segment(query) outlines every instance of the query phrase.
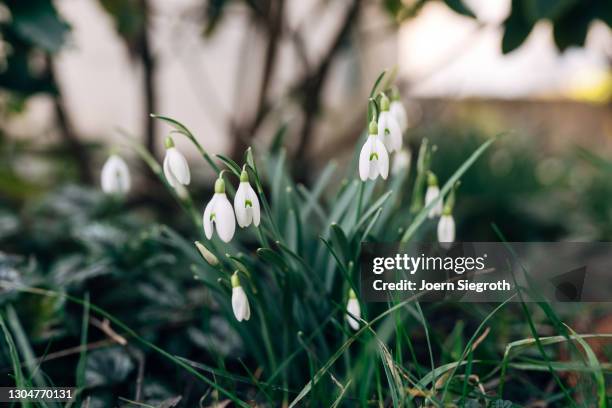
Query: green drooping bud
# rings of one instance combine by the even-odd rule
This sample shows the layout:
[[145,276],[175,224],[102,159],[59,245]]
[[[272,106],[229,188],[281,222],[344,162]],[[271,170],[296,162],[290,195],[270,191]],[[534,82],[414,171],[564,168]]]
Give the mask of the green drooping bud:
[[198,241],[195,241],[194,243],[196,247],[202,256],[206,261],[208,263],[213,267],[218,265],[219,261],[217,257],[211,252],[202,244]]
[[350,289],[349,292],[349,299],[355,299],[357,298],[356,294],[353,289]]
[[381,111],[389,111],[390,106],[390,102],[388,97],[383,93],[380,100],[380,105]]
[[168,136],[165,140],[165,145],[166,149],[169,149],[175,146],[174,142],[172,138],[173,137]]
[[372,120],[369,125],[369,134],[372,135],[377,135],[378,133],[378,126],[376,121],[374,120]]
[[241,285],[241,283],[237,272],[233,272],[235,273],[231,276],[231,282],[232,288],[240,287]]
[[215,189],[214,187],[215,193],[225,194],[225,183],[222,177],[220,177],[216,180],[215,185]]
[[428,173],[428,182],[427,180],[428,186],[437,186],[438,184],[438,180],[434,173],[430,171]]
[[245,169],[243,169],[240,175],[240,181],[243,182],[249,182],[249,178],[248,173]]

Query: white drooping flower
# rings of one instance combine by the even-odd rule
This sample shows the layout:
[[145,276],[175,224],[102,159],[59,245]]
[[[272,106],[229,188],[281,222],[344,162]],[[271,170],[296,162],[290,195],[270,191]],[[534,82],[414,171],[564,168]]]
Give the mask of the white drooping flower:
[[362,181],[366,181],[368,179],[375,180],[379,175],[384,179],[388,178],[389,166],[389,157],[385,145],[381,142],[380,138],[377,134],[377,125],[375,121],[372,121],[369,126],[369,135],[360,152],[359,161],[359,174]]
[[450,247],[455,240],[455,222],[451,212],[449,209],[445,209],[444,213],[440,218],[437,228],[438,241],[442,247],[446,249]]
[[349,297],[346,308],[347,313],[346,314],[346,319],[350,327],[354,330],[358,330],[360,326],[359,320],[358,320],[361,316],[361,311],[360,307],[359,302],[354,291],[351,288],[349,292]]
[[400,174],[400,173],[405,171],[409,171],[411,162],[411,151],[407,148],[403,148],[398,152],[394,155],[392,162],[391,173],[394,175]]
[[389,109],[390,113],[394,116],[399,126],[402,133],[405,132],[408,127],[408,122],[406,110],[404,106],[401,101],[399,99],[391,101]]
[[236,318],[239,322],[243,321],[248,321],[251,315],[249,302],[246,294],[244,290],[241,285],[240,280],[237,273],[234,273],[231,278],[232,290],[232,306],[233,312]]
[[225,183],[221,177],[215,181],[215,193],[205,209],[203,216],[203,224],[206,237],[211,240],[213,233],[213,229],[216,229],[219,238],[225,242],[231,241],[235,231],[235,223],[234,211],[225,193]]
[[259,226],[260,220],[260,204],[256,193],[250,184],[247,171],[243,170],[240,176],[240,183],[235,195],[234,202],[234,208],[238,225],[242,228],[248,227],[252,222],[256,227]]
[[[437,178],[431,171],[428,176],[428,185],[425,196],[425,208],[440,196],[440,190],[438,184]],[[428,218],[433,218],[442,214],[443,204],[441,196],[436,204],[431,208],[428,214]]]
[[163,163],[163,171],[168,184],[176,189],[182,185],[187,186],[190,182],[190,170],[187,161],[183,155],[175,146],[172,138],[168,137],[166,140],[166,154]]
[[131,180],[128,167],[124,160],[119,156],[115,154],[111,154],[103,166],[101,173],[101,187],[104,192],[108,194],[125,194],[129,191],[131,184]]
[[394,115],[390,111],[390,103],[388,97],[384,93],[380,101],[381,111],[378,118],[378,134],[390,154],[391,153],[402,148],[402,131]]

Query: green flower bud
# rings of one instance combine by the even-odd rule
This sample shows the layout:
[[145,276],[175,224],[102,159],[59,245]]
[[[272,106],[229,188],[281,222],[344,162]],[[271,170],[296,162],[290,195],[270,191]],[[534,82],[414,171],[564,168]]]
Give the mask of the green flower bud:
[[215,193],[221,193],[221,194],[225,193],[225,183],[223,179],[224,178],[219,177],[216,181],[215,183],[215,187],[214,189]]
[[243,182],[249,182],[249,178],[248,173],[247,171],[243,169],[240,175],[240,181]]
[[369,134],[372,135],[377,135],[378,133],[378,126],[376,120],[372,120],[369,125]]
[[232,288],[240,287],[241,285],[241,283],[237,272],[233,272],[235,273],[231,276],[231,282]]
[[438,184],[438,180],[434,173],[430,171],[429,173],[428,171],[428,181],[427,179],[428,186],[437,186]]
[[390,102],[388,97],[383,93],[381,97],[380,103],[380,107],[381,111],[389,111],[390,107]]
[[172,138],[173,137],[168,136],[165,140],[165,145],[166,149],[169,149],[175,146],[174,142]]

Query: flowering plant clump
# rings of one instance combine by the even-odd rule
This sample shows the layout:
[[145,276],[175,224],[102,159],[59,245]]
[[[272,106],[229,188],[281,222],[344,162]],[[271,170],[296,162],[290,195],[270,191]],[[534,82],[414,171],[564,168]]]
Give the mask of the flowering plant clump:
[[[376,81],[367,101],[368,115],[362,136],[357,135],[354,160],[336,191],[327,201],[323,196],[337,170],[334,162],[329,163],[311,189],[294,182],[286,170],[284,149],[275,149],[259,157],[248,147],[241,164],[222,155],[211,156],[186,126],[171,118],[152,115],[173,127],[172,134],[185,136],[193,143],[216,176],[212,196],[201,212],[189,194],[191,175],[186,158],[177,149],[171,136],[166,141],[166,155],[162,167],[138,143],[132,143],[135,149],[164,183],[193,222],[194,239],[186,239],[175,233],[171,240],[191,259],[201,259],[192,268],[199,283],[205,285],[215,303],[206,315],[222,316],[240,338],[248,358],[246,373],[260,372],[255,395],[236,385],[231,390],[222,384],[204,379],[221,396],[240,406],[247,406],[243,399],[283,401],[283,405],[295,406],[307,397],[315,405],[330,405],[337,396],[336,385],[344,384],[339,396],[366,405],[378,386],[371,382],[372,375],[382,367],[389,377],[390,391],[398,401],[411,400],[426,392],[433,377],[416,378],[391,357],[386,345],[393,330],[377,335],[377,327],[395,327],[398,342],[402,342],[401,323],[407,315],[399,313],[403,307],[415,314],[419,306],[412,302],[396,303],[383,309],[360,301],[357,265],[363,240],[409,242],[425,222],[437,222],[439,243],[446,245],[455,240],[455,224],[452,214],[458,180],[494,140],[485,141],[456,171],[443,186],[439,186],[431,168],[431,156],[435,149],[424,138],[416,156],[416,173],[411,177],[412,154],[404,140],[409,121],[390,74],[383,72]],[[102,185],[105,193],[126,192],[130,183],[109,181],[109,173],[126,179],[127,168],[112,156],[102,173]],[[308,363],[313,374],[306,384],[288,368],[297,363]],[[376,347],[360,347],[356,340],[373,338]],[[345,368],[334,368],[333,381],[327,375],[342,357],[346,363]],[[391,212],[392,208],[402,208],[400,224]],[[407,386],[415,390],[413,394],[404,392]],[[352,358],[359,364],[351,367]]]

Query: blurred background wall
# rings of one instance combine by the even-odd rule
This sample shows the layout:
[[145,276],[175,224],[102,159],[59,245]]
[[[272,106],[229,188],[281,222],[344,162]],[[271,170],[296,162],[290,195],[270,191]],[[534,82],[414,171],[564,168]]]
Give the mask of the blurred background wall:
[[[25,92],[18,113],[2,115],[6,136],[54,143],[69,129],[72,139],[109,145],[121,141],[117,126],[147,141],[148,146],[159,153],[167,127],[147,118],[150,111],[174,117],[190,127],[209,151],[237,155],[248,143],[267,144],[281,121],[289,123],[288,146],[299,157],[327,158],[327,153],[351,148],[364,125],[367,91],[382,68],[395,66],[413,126],[466,120],[490,133],[523,126],[529,134],[555,135],[550,144],[578,138],[607,147],[612,133],[610,121],[612,38],[604,1],[596,1],[583,38],[559,35],[565,12],[578,19],[585,14],[578,4],[569,0],[562,11],[548,2],[532,0],[399,1],[317,0],[290,1],[168,0],[58,0],[52,3],[66,30],[50,50],[51,73],[62,100],[57,101],[50,92]],[[513,34],[513,15],[531,5],[542,14]],[[14,21],[22,8],[9,0],[2,12],[4,22]],[[33,38],[54,39],[42,23]],[[46,0],[34,0],[27,15],[40,6],[45,11]],[[11,56],[6,33],[3,54]],[[576,32],[585,24],[573,23]],[[5,114],[12,105],[5,103]]]

